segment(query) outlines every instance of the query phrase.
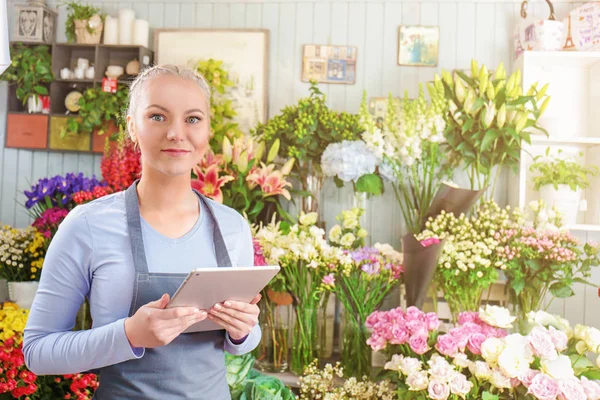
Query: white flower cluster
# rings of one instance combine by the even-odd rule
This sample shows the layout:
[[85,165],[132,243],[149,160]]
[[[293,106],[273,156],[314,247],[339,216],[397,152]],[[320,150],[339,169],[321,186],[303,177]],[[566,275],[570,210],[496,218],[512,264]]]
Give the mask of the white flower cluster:
[[528,205],[528,209],[529,211],[527,217],[526,226],[545,231],[555,231],[560,230],[563,226],[563,215],[554,207],[548,209],[546,204],[541,200],[534,201],[531,201]]
[[328,236],[330,242],[346,249],[350,249],[360,247],[364,238],[368,237],[368,232],[360,226],[360,217],[364,211],[362,208],[354,208],[350,210],[344,210],[336,218],[340,223],[333,226],[330,230]]
[[368,148],[366,143],[362,140],[350,141],[345,141],[329,144],[322,154],[321,161],[321,167],[324,175],[332,177],[336,176],[344,182],[355,181],[363,175],[374,173],[379,161],[375,154]]
[[406,375],[406,383],[411,391],[427,391],[427,397],[433,399],[448,399],[452,393],[463,398],[470,392],[473,387],[473,383],[469,381],[465,375],[460,372],[443,357],[437,354],[433,354],[427,363],[430,369],[423,370],[423,364],[420,360],[410,357],[405,357],[401,355],[394,355],[391,361],[384,366],[386,370],[398,371],[402,375]]
[[265,257],[269,263],[280,264],[283,268],[287,265],[295,265],[299,262],[303,262],[307,267],[315,269],[320,268],[326,268],[332,271],[336,268],[350,267],[352,261],[350,256],[340,248],[329,245],[325,238],[325,231],[315,225],[317,218],[317,213],[303,214],[299,217],[299,224],[293,225],[287,234],[281,231],[279,223],[272,223],[258,230],[256,237],[262,246]]

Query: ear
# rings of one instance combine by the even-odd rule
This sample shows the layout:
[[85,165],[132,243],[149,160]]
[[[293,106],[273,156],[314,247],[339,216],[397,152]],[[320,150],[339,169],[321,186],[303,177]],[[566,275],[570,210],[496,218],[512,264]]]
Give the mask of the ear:
[[135,131],[135,125],[134,120],[130,114],[128,114],[127,117],[127,129],[131,140],[135,143],[137,142],[137,139]]

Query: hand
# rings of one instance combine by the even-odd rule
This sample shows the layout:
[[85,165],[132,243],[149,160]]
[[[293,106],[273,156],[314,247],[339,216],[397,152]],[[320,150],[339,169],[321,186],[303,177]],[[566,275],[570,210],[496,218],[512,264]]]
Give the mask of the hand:
[[209,311],[208,318],[222,327],[228,332],[230,338],[234,340],[240,340],[246,337],[258,323],[258,318],[260,311],[257,305],[261,298],[260,293],[249,303],[228,300],[221,304],[215,304]]
[[139,308],[133,316],[125,320],[125,329],[126,335],[132,347],[141,347],[150,348],[163,346],[168,344],[172,341],[190,326],[205,319],[207,315],[206,311],[198,309],[194,307],[177,307],[166,309],[165,308],[169,302],[169,294],[164,294],[160,299],[149,303]]

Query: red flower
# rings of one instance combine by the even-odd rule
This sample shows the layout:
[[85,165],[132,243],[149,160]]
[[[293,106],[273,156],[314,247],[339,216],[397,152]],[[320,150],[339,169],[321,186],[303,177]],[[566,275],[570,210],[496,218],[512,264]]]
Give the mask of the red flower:
[[194,172],[198,178],[191,181],[192,187],[204,195],[220,203],[223,203],[223,195],[221,188],[224,184],[233,180],[232,176],[227,175],[219,177],[219,166],[214,163],[203,172],[198,166],[194,167]]

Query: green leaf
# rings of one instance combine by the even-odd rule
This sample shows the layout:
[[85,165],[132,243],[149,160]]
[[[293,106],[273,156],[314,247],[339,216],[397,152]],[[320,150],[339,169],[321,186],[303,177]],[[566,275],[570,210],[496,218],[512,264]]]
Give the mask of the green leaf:
[[482,151],[485,151],[489,149],[494,141],[494,140],[498,138],[500,134],[497,130],[493,129],[491,129],[486,132],[483,138],[481,146]]
[[356,185],[356,190],[359,192],[363,192],[370,193],[376,195],[380,195],[383,190],[383,183],[382,179],[378,175],[372,174],[367,174],[362,176],[357,180]]
[[525,280],[521,278],[516,278],[511,284],[512,288],[517,296],[521,293],[525,286]]
[[499,400],[499,399],[498,395],[492,394],[491,393],[486,391],[482,393],[482,400]]
[[558,298],[566,298],[570,297],[574,295],[572,288],[568,285],[562,282],[554,282],[550,287],[550,291],[552,295]]
[[538,271],[541,267],[541,266],[537,260],[526,260],[525,263],[528,268],[534,271]]
[[342,181],[337,175],[333,177],[334,183],[335,183],[337,188],[343,188],[344,186],[344,181]]
[[522,96],[517,99],[509,102],[507,104],[512,106],[521,105],[533,100],[534,98],[534,96]]
[[584,376],[589,379],[592,380],[600,380],[600,369],[592,368],[594,369],[588,369],[582,372],[580,376]]
[[463,134],[468,131],[470,131],[474,124],[475,120],[471,118],[468,118],[466,122],[463,125],[462,130],[462,134]]

